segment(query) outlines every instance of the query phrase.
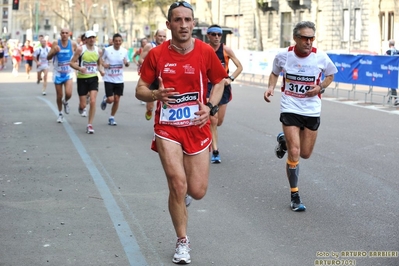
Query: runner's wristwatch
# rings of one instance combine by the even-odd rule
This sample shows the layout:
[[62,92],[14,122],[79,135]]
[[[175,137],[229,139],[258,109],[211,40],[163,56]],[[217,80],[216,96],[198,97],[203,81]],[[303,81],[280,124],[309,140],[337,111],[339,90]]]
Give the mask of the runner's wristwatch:
[[227,78],[231,79],[231,81],[234,81],[235,80],[234,75],[233,77],[232,75]]
[[213,106],[211,102],[207,102],[206,105],[207,106],[210,108],[210,115],[213,116],[218,112],[219,108],[216,104],[216,106]]
[[321,89],[320,92],[320,94],[323,94],[324,93],[326,88],[321,85],[321,82],[319,85]]

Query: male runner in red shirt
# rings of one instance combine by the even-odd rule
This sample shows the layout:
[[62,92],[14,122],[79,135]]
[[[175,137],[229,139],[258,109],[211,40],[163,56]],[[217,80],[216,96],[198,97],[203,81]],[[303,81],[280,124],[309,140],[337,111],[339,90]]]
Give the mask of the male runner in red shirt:
[[[221,99],[227,74],[212,48],[201,41],[192,37],[193,28],[195,24],[193,10],[189,3],[182,1],[173,3],[170,7],[168,13],[167,28],[171,30],[172,39],[150,50],[142,66],[141,75],[136,88],[136,97],[142,101],[149,102],[157,100],[154,122],[154,137],[152,149],[158,152],[161,161],[167,178],[169,190],[169,210],[175,230],[177,238],[175,253],[172,261],[179,264],[191,262],[190,251],[190,243],[187,233],[188,214],[185,199],[186,193],[198,200],[204,197],[208,186],[210,159],[209,150],[212,140],[209,117],[216,114],[218,109],[217,105]],[[206,100],[208,79],[215,85],[207,103]],[[156,78],[159,82],[158,90],[150,90],[150,86]]]
[[25,68],[28,80],[30,77],[30,72],[32,68],[33,58],[34,49],[33,48],[30,44],[30,42],[31,41],[27,40],[21,50],[25,63]]

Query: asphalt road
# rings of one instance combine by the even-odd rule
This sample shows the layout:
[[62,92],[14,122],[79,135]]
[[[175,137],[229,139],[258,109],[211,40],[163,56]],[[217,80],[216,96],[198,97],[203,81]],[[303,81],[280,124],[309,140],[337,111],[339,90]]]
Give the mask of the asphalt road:
[[[290,198],[288,182],[285,173],[285,159],[279,161],[274,154],[276,135],[282,130],[279,120],[279,92],[268,105],[263,99],[264,88],[236,83],[233,88],[234,92],[233,100],[229,105],[224,125],[219,128],[221,164],[211,166],[209,189],[204,200],[193,202],[189,209],[189,232],[192,250],[192,265],[241,265],[289,266],[326,265],[397,266],[399,246],[398,207],[399,181],[398,177],[399,117],[396,109],[387,111],[368,106],[355,105],[328,97],[323,102],[322,119],[316,146],[311,159],[300,161],[300,193],[308,211],[294,214],[289,208]],[[105,89],[101,82],[94,127],[95,135],[85,134],[87,120],[78,114],[78,100],[75,83],[71,102],[71,112],[62,124],[56,123],[55,93],[53,83],[49,83],[47,96],[41,96],[41,85],[21,74],[15,79],[8,69],[0,73],[0,262],[0,266],[71,265],[173,265],[171,259],[174,251],[175,235],[167,208],[168,189],[158,155],[150,150],[153,122],[144,120],[144,107],[134,96],[137,74],[132,70],[126,72],[125,92],[116,119],[118,126],[112,127],[107,124],[110,106],[104,111],[98,108]],[[380,251],[392,253],[372,253]]]

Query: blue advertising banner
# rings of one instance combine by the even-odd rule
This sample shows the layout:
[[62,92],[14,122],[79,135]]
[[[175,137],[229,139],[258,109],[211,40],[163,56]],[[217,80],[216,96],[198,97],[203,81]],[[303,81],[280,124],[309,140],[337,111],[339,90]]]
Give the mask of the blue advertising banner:
[[329,54],[328,55],[336,66],[338,70],[334,77],[334,82],[376,86],[390,88],[399,88],[399,56],[389,56],[367,55],[337,54]]

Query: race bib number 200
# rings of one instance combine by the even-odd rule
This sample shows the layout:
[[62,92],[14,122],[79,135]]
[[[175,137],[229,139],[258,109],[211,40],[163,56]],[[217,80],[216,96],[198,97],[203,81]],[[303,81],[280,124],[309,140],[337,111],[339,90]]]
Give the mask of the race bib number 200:
[[192,120],[196,117],[195,113],[199,110],[199,106],[197,102],[199,94],[197,92],[191,93],[193,92],[174,96],[176,100],[174,103],[169,103],[168,108],[165,104],[161,109],[160,114],[160,124],[172,125],[179,127],[184,127],[192,125]]

